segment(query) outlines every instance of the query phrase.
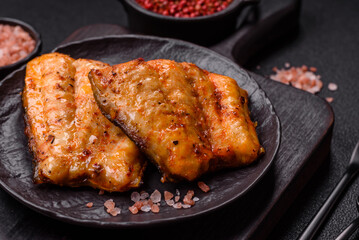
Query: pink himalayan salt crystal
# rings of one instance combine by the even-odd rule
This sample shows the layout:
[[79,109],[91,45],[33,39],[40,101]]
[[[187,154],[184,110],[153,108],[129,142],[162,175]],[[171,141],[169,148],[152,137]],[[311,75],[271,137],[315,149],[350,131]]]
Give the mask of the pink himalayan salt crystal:
[[178,209],[182,208],[182,205],[179,201],[177,204],[176,202],[173,206],[173,208]]
[[141,191],[140,194],[140,199],[143,200],[149,197],[149,194],[147,192],[143,191]]
[[121,209],[120,209],[116,207],[114,208],[109,210],[109,208],[107,212],[113,216],[116,216],[121,213]]
[[210,187],[203,182],[201,181],[198,182],[198,186],[203,192],[207,193],[206,192],[210,191]]
[[328,89],[331,91],[336,91],[338,89],[338,85],[334,83],[329,83],[328,85]]
[[149,205],[145,205],[141,207],[141,211],[145,212],[149,212],[151,210],[151,206]]
[[157,203],[161,201],[161,194],[157,189],[151,194],[150,199],[155,203]]
[[172,200],[167,200],[166,203],[168,206],[173,206],[174,204],[174,200],[170,199]]
[[113,199],[111,199],[107,200],[104,204],[104,206],[108,209],[113,209],[115,207],[115,203],[114,203]]
[[154,205],[151,206],[151,211],[154,213],[158,213],[160,211],[159,206],[154,204]]
[[182,204],[182,208],[186,208],[184,209],[189,208],[192,206],[187,204]]
[[138,212],[138,211],[137,207],[133,206],[131,206],[130,208],[129,206],[129,211],[133,214],[137,214]]
[[92,208],[93,206],[93,202],[90,202],[85,205],[89,208]]
[[178,202],[180,198],[180,196],[176,196],[175,198],[175,202]]
[[191,206],[195,204],[196,203],[192,200],[192,196],[187,194],[187,196],[186,194],[183,200],[183,203],[188,205],[192,205]]
[[35,46],[35,42],[28,33],[19,26],[13,26],[0,24],[0,67],[3,66],[9,65],[16,62],[25,57],[34,50]]
[[165,191],[164,190],[164,195],[165,201],[172,199],[174,196],[171,192]]
[[326,99],[325,97],[326,101],[330,103],[333,102],[334,98],[332,97],[326,97]]
[[140,199],[140,194],[139,193],[135,191],[136,192],[132,192],[131,196],[131,200],[134,202],[138,202]]
[[317,68],[311,67],[308,72],[308,67],[304,65],[301,67],[292,67],[289,69],[279,69],[275,67],[274,66],[273,70],[275,74],[270,76],[271,79],[288,85],[290,84],[294,87],[307,91],[313,94],[314,94],[320,91],[323,85],[322,81],[320,79],[320,75],[317,75],[313,73],[317,70],[315,69]]

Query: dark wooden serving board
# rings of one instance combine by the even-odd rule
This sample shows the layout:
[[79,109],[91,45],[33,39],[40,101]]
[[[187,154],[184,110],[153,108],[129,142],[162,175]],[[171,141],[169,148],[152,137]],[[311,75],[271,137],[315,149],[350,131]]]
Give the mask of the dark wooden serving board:
[[[191,220],[162,227],[153,227],[144,229],[106,230],[108,235],[135,236],[142,238],[158,235],[179,239],[265,239],[310,178],[324,161],[329,152],[332,128],[334,119],[331,107],[322,99],[316,96],[270,80],[256,74],[250,73],[269,97],[280,119],[282,132],[281,143],[277,156],[272,167],[260,183],[245,196],[224,208],[202,217],[198,217]],[[274,5],[273,2],[263,1],[261,7],[267,10],[262,16],[262,21],[256,21],[245,25],[238,31],[226,39],[209,48],[222,54],[244,66],[254,54],[264,47],[263,42],[270,43],[283,34],[295,28],[299,13],[300,1],[295,0],[284,2],[278,0]],[[95,24],[78,29],[61,43],[67,43],[92,37],[97,37],[109,35],[119,35],[133,33],[127,29],[117,25],[107,24]],[[100,236],[96,230],[86,229],[89,235]],[[277,28],[280,24],[281,28]]]
[[[270,80],[256,74],[250,73],[269,97],[280,119],[282,134],[280,147],[272,168],[255,188],[242,198],[224,208],[203,217],[198,217],[192,220],[170,225],[166,227],[136,230],[131,229],[121,230],[118,234],[135,234],[140,237],[150,236],[159,232],[167,236],[176,236],[180,238],[194,238],[225,239],[229,238],[250,239],[265,239],[270,232],[307,182],[326,158],[329,152],[333,119],[333,113],[329,104],[319,97]],[[67,43],[92,37],[111,35],[119,35],[131,32],[127,29],[116,25],[104,24],[97,24],[84,27],[76,31],[62,42]],[[218,44],[211,49],[222,53],[226,51]],[[110,230],[112,232],[117,235],[117,230]],[[226,45],[222,43],[223,48],[231,44]]]

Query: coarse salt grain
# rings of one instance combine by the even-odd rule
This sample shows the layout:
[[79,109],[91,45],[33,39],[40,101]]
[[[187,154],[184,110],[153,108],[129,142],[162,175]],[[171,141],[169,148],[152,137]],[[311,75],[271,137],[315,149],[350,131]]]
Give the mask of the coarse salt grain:
[[101,188],[98,194],[99,195],[103,195],[104,194],[104,190],[102,189]]
[[151,207],[151,211],[154,213],[158,213],[160,210],[158,205],[152,205]]
[[334,98],[332,97],[326,97],[326,99],[325,97],[326,101],[330,103],[333,102]]
[[336,91],[338,89],[338,85],[334,83],[329,83],[328,85],[328,89],[331,91]]
[[193,197],[190,195],[185,195],[184,200],[183,198],[183,202],[184,204],[193,205],[196,203],[191,199]]
[[289,69],[279,69],[275,67],[274,66],[273,70],[275,74],[270,76],[271,79],[288,85],[290,84],[294,87],[307,91],[314,94],[320,91],[323,85],[322,81],[320,79],[320,75],[313,74],[317,69],[313,67],[309,68],[310,71],[308,71],[308,67],[305,65],[301,66],[303,67],[292,67]]
[[171,192],[165,191],[164,190],[164,195],[165,201],[172,199],[174,196]]
[[93,206],[93,202],[90,202],[85,205],[89,208],[92,208]]
[[121,209],[120,209],[116,207],[112,209],[109,209],[111,210],[107,212],[113,216],[116,216],[121,213]]
[[107,200],[104,204],[104,206],[108,209],[113,209],[115,207],[115,203],[114,203],[113,199],[111,199]]
[[139,193],[135,191],[136,192],[132,192],[131,196],[131,200],[134,202],[138,202],[140,199],[140,194]]
[[174,204],[173,203],[173,208],[178,209],[182,208],[182,204],[179,202]]
[[191,196],[191,199],[194,195],[194,191],[192,190],[188,190],[187,193],[187,195]]
[[157,203],[161,201],[161,194],[157,189],[151,194],[150,199],[155,203]]
[[180,198],[180,196],[176,196],[175,198],[175,202],[178,202]]
[[137,201],[133,206],[137,208],[139,211],[143,205],[144,205],[142,201]]
[[176,195],[179,196],[180,196],[180,192],[177,188],[176,190]]
[[194,197],[193,200],[194,201],[196,202],[200,200],[199,199],[198,197]]
[[198,186],[203,192],[207,192],[211,190],[210,189],[209,186],[204,183],[205,182],[200,181],[198,182]]
[[141,207],[141,211],[145,212],[149,212],[151,210],[151,206],[147,205],[145,205]]
[[187,204],[182,204],[182,208],[186,208],[184,209],[189,208],[192,206]]
[[134,206],[130,206],[132,207],[129,207],[129,211],[133,214],[137,214],[138,212],[138,208]]
[[166,204],[169,206],[173,206],[174,204],[174,200],[166,200]]
[[149,197],[149,194],[146,192],[145,191],[141,191],[140,195],[140,199],[143,200]]
[[287,68],[291,67],[290,66],[290,63],[288,62],[287,62],[283,65]]

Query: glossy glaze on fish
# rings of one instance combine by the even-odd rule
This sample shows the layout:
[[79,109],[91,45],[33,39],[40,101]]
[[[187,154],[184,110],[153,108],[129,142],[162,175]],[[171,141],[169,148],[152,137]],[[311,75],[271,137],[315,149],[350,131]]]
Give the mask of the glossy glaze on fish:
[[96,100],[105,116],[123,129],[126,133],[158,167],[163,174],[163,181],[171,181],[185,179],[190,181],[195,179],[207,172],[226,167],[235,167],[250,164],[264,151],[259,142],[254,125],[249,116],[247,91],[239,88],[236,82],[231,78],[205,71],[190,63],[177,63],[173,61],[160,59],[146,62],[141,58],[133,61],[115,66],[90,71],[89,77]]
[[25,86],[23,94],[23,102],[25,110],[26,130],[29,140],[29,144],[34,156],[34,180],[37,184],[46,182],[60,185],[75,186],[81,186],[86,185],[110,191],[124,191],[140,185],[145,163],[137,147],[119,128],[115,126],[103,116],[95,102],[88,76],[89,70],[106,68],[110,65],[95,61],[82,59],[76,61],[68,56],[57,53],[50,53],[37,58],[28,63],[26,71]]

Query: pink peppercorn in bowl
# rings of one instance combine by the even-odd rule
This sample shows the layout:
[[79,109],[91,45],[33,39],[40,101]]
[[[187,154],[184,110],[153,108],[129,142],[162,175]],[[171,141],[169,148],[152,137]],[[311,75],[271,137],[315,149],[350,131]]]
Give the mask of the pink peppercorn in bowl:
[[[206,8],[206,4],[217,5],[214,9],[212,8],[206,12],[196,6],[191,6],[187,3],[194,1],[178,0],[119,0],[123,4],[127,12],[129,25],[130,29],[136,32],[152,35],[167,37],[177,38],[205,45],[213,44],[224,38],[234,31],[235,31],[237,20],[242,9],[247,6],[257,4],[260,0],[199,0],[197,1],[201,7]],[[155,3],[158,6],[150,6]],[[162,4],[162,10],[158,5]]]
[[39,33],[32,27],[28,24],[19,20],[10,18],[0,18],[0,38],[1,42],[0,47],[0,81],[6,77],[7,75],[21,66],[39,54],[41,46],[41,41]]

